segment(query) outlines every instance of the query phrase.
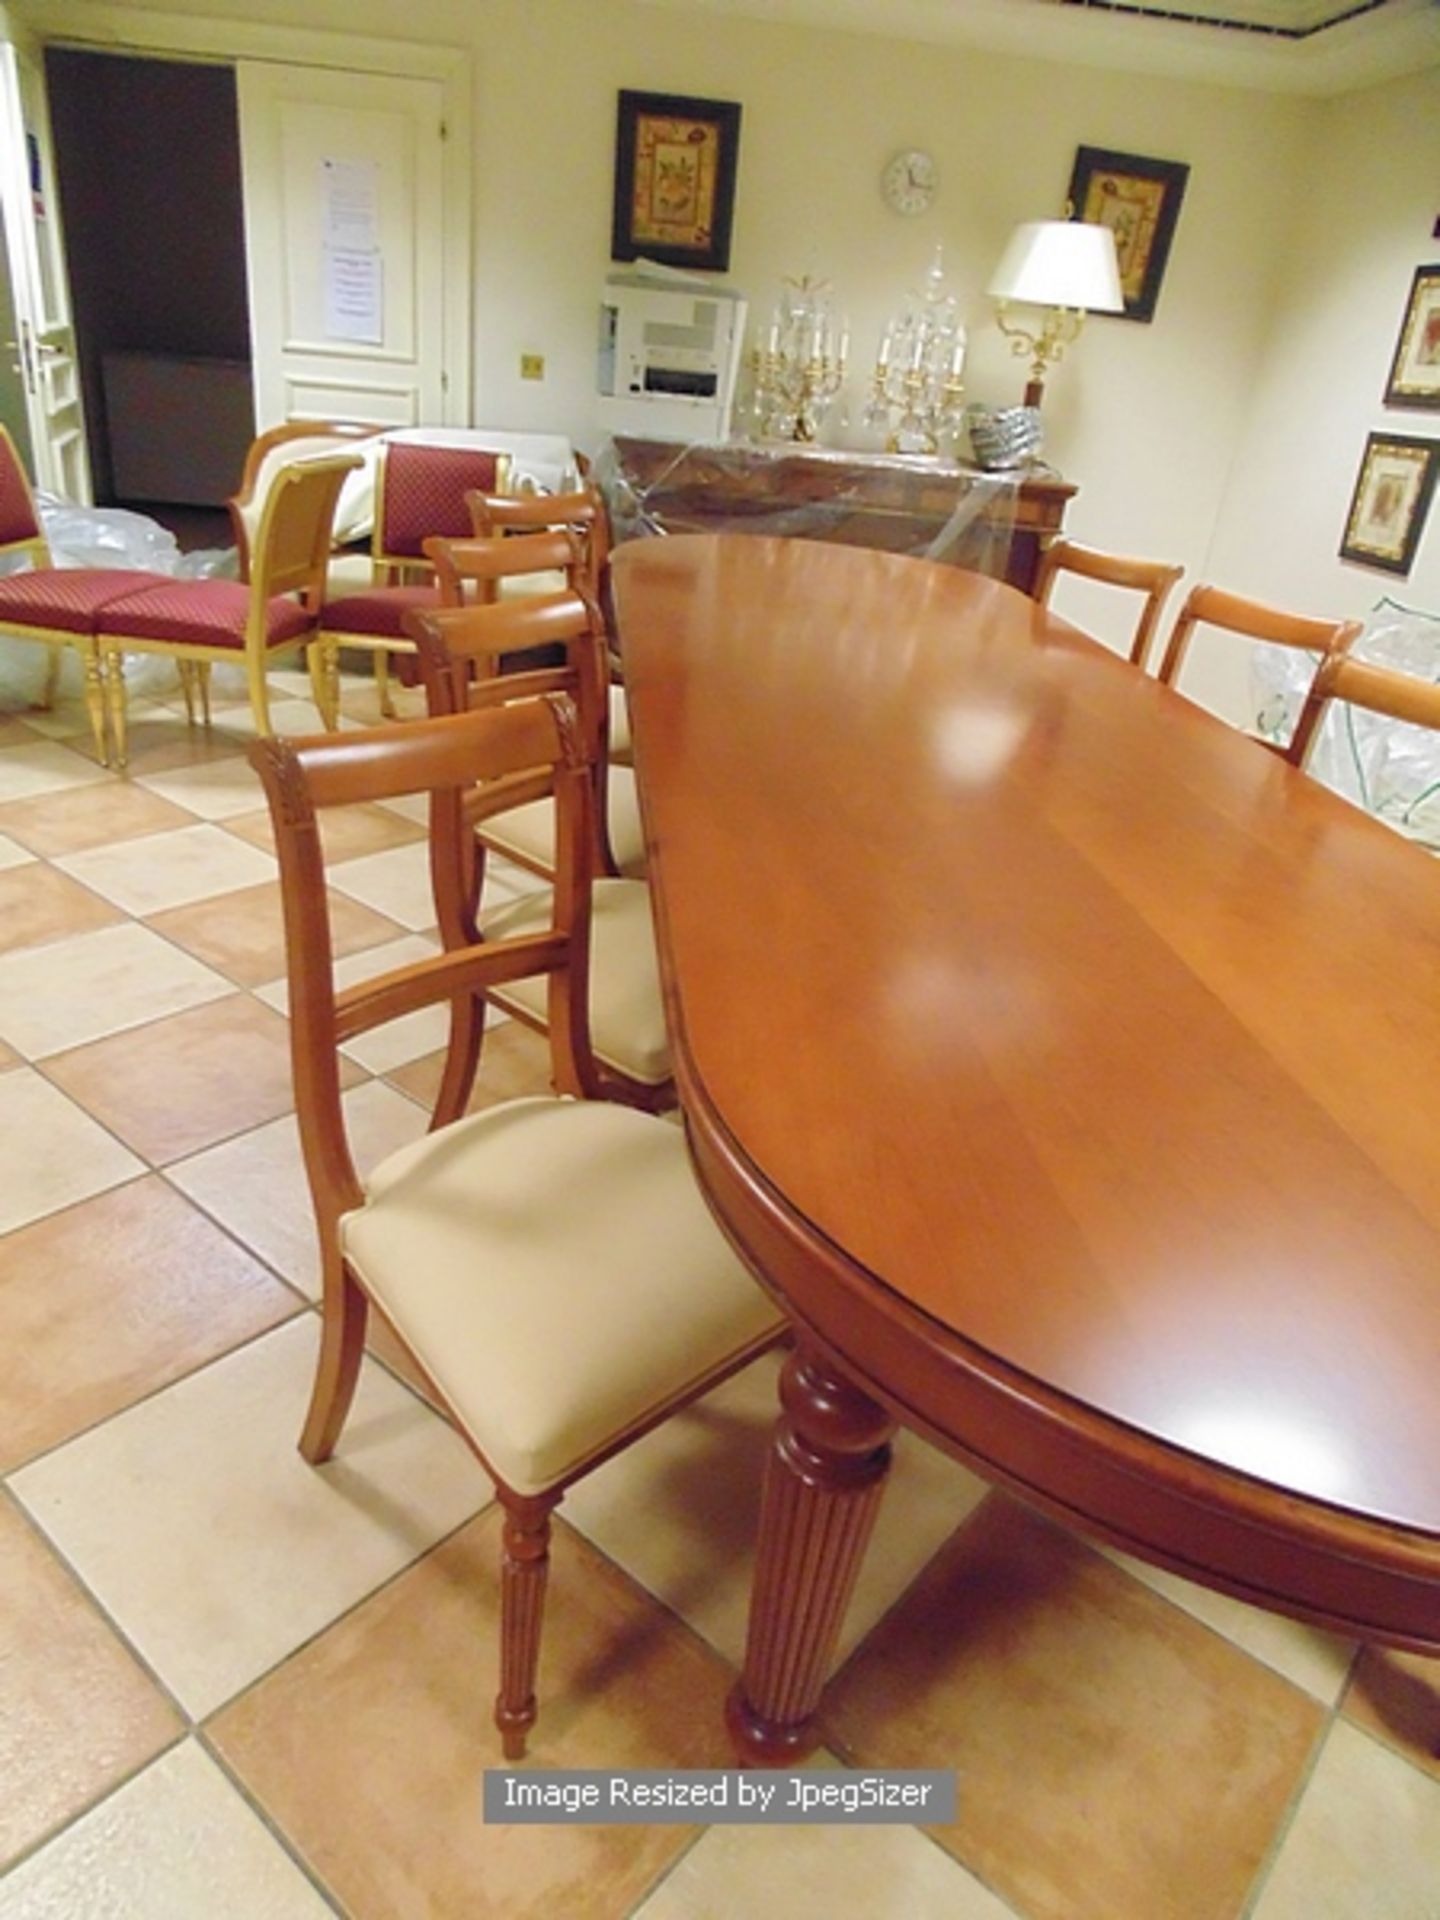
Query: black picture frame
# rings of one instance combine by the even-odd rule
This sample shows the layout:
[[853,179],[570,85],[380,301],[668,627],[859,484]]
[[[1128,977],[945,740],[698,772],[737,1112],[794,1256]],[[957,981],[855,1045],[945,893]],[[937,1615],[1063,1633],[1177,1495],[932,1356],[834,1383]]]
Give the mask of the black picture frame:
[[1189,164],[1081,145],[1077,150],[1069,190],[1070,216],[1078,221],[1109,226],[1114,232],[1124,300],[1123,315],[1106,316],[1147,323],[1153,319],[1189,176]]
[[1384,403],[1389,406],[1420,409],[1440,409],[1440,264],[1431,263],[1416,268],[1396,344],[1384,394]]
[[[643,257],[673,267],[725,271],[730,263],[741,115],[740,103],[628,90],[619,91],[611,254],[619,262]],[[662,182],[662,172],[671,182],[667,207]]]
[[1440,470],[1440,441],[1409,435],[1373,431],[1368,435],[1339,550],[1343,559],[1405,576],[1411,570]]

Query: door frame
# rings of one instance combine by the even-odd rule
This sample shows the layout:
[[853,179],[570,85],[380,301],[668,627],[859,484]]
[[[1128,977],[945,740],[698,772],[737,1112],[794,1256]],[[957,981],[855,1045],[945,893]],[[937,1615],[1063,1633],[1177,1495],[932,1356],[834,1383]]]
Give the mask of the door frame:
[[11,7],[40,42],[85,50],[231,65],[243,60],[435,80],[442,87],[444,196],[443,239],[445,266],[442,320],[444,388],[441,425],[471,424],[473,348],[471,248],[472,141],[471,134],[472,61],[468,50],[458,47],[382,40],[337,32],[222,18],[205,19],[115,5],[108,0],[21,0]]

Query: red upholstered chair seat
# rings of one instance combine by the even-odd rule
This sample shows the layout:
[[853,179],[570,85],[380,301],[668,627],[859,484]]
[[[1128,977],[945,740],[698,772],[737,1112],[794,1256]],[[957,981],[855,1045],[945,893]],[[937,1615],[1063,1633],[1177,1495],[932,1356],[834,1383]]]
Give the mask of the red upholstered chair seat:
[[[165,581],[111,602],[100,613],[97,630],[100,634],[206,647],[243,649],[251,601],[250,589],[237,582],[215,579],[191,581]],[[293,643],[314,629],[315,617],[291,598],[282,595],[266,602],[266,646],[272,648]]]
[[144,589],[165,585],[168,576],[132,570],[43,568],[0,577],[0,624],[33,627],[89,636],[95,633],[99,615],[106,605]]
[[371,588],[327,602],[320,617],[320,625],[327,633],[365,635],[395,639],[405,639],[405,614],[412,609],[425,610],[440,605],[439,591],[433,584]]

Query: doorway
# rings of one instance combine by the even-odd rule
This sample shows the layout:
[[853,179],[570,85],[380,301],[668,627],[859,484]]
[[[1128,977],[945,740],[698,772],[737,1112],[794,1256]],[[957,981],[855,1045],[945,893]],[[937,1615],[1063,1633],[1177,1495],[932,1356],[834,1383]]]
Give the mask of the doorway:
[[186,545],[228,544],[222,504],[235,489],[255,429],[236,77],[232,67],[49,47],[44,59],[57,173],[66,232],[70,286],[96,502],[137,508],[170,526]]

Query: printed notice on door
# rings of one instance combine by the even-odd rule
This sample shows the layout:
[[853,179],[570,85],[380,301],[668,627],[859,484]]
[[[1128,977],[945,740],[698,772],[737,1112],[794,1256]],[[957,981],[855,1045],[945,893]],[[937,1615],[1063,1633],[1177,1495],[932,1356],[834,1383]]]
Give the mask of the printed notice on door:
[[383,271],[379,246],[378,173],[376,163],[326,158],[321,162],[322,230],[325,330],[330,339],[369,345],[383,345]]
[[383,345],[383,295],[381,258],[378,253],[366,253],[350,249],[326,248],[325,253],[325,330],[330,339],[375,345]]

